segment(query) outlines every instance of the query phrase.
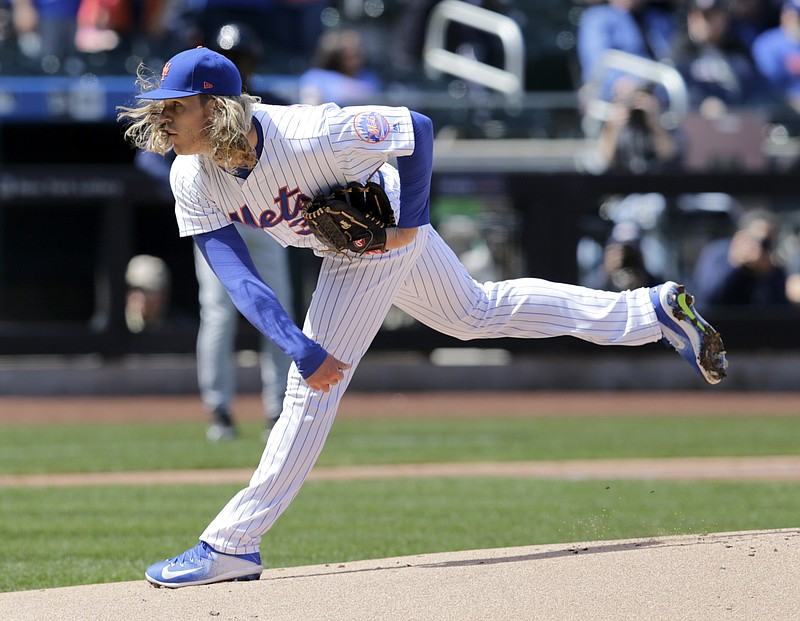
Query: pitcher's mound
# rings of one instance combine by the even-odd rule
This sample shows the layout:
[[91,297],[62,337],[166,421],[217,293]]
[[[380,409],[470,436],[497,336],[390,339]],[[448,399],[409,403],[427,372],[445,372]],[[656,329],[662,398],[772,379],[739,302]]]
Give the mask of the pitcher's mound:
[[228,583],[172,590],[153,588],[143,581],[0,594],[3,619],[42,621],[68,619],[118,621],[197,619],[288,621],[484,621],[541,619],[551,621],[632,619],[643,620],[797,620],[800,609],[800,589],[796,588],[800,561],[800,528],[666,537],[617,541],[585,542],[435,554],[267,570],[258,582]]

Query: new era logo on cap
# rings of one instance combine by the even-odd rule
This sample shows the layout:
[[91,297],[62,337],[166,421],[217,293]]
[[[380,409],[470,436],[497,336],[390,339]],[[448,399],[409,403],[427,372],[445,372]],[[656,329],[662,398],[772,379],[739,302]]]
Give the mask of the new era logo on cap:
[[226,57],[205,47],[199,47],[177,54],[166,63],[162,71],[160,88],[140,94],[136,98],[158,100],[187,97],[198,94],[231,95],[240,95],[242,91],[242,83],[240,73],[234,64]]

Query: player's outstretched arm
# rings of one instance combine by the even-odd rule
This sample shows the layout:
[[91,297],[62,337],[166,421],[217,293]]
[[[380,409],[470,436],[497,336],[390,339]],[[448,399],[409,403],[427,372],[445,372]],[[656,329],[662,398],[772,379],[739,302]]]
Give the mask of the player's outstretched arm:
[[281,306],[278,298],[257,272],[244,242],[233,224],[217,230],[193,236],[195,242],[211,268],[219,278],[239,311],[263,334],[271,340],[295,362],[302,377],[311,377],[325,361],[328,354],[324,348],[304,334]]
[[310,376],[306,380],[307,384],[315,391],[329,392],[331,388],[340,382],[344,377],[344,371],[350,369],[351,365],[340,361],[329,354],[317,370]]

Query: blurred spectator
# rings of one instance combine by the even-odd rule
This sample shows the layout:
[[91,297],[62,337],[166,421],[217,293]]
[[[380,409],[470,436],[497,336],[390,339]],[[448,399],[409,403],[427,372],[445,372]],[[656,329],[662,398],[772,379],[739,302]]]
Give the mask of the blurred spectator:
[[357,30],[347,29],[325,31],[321,38],[312,62],[313,67],[299,77],[299,97],[302,104],[317,104],[325,102],[334,102],[341,105],[364,103],[373,95],[381,91],[382,83],[378,75],[366,66],[361,37]]
[[672,58],[676,68],[684,78],[688,90],[690,107],[697,111],[714,100],[727,107],[737,107],[763,98],[765,85],[752,59],[749,47],[739,36],[734,29],[728,0],[689,0],[685,23],[674,43]]
[[768,30],[759,35],[754,42],[752,48],[753,57],[759,70],[769,83],[793,110],[800,112],[800,0],[784,0],[782,7],[779,26]]
[[129,7],[121,2],[105,0],[81,0],[77,20],[76,45],[81,52],[93,53],[112,50],[118,47],[120,40],[119,32],[125,27],[128,16],[124,11]]
[[80,51],[94,53],[114,50],[118,48],[137,51],[141,55],[157,51],[162,44],[167,32],[167,21],[171,19],[170,10],[173,0],[80,0],[80,7],[77,18],[78,26],[75,43]]
[[793,304],[800,305],[800,248],[792,253],[786,265],[786,285],[785,290],[788,301]]
[[[607,118],[603,123],[593,149],[584,160],[585,168],[591,173],[648,174],[680,170],[685,149],[678,129],[667,129],[662,122],[662,102],[653,94],[653,85],[641,85],[639,81],[631,78],[617,80],[615,87],[616,93]],[[651,232],[644,238],[644,230],[652,231],[666,207],[666,198],[658,193],[623,195],[604,205],[606,216],[617,224],[611,236],[604,246],[595,235],[578,242],[578,261],[584,275],[581,285],[610,290],[622,290],[612,283],[612,276],[617,283],[650,278],[648,270],[643,267],[645,259],[643,242],[648,242],[647,258],[651,264],[663,267],[664,247]],[[633,268],[637,255],[641,258],[642,267]]]
[[777,216],[768,209],[757,208],[746,211],[739,219],[737,229],[731,238],[714,240],[704,247],[698,258],[694,273],[693,282],[697,297],[709,305],[742,305],[755,306],[781,304],[787,303],[785,270],[775,261],[774,253],[777,231]]
[[653,172],[661,172],[679,167],[682,153],[680,142],[676,133],[667,129],[662,122],[662,103],[653,93],[653,86],[641,86],[637,81],[625,78],[616,81],[614,98],[608,118],[603,124],[596,143],[595,152],[591,154],[587,166],[594,172],[618,172],[638,174]]
[[615,225],[604,247],[602,262],[596,269],[585,277],[582,284],[590,288],[611,291],[621,291],[644,287],[654,286],[662,282],[661,278],[650,273],[645,264],[645,259],[642,248],[642,229],[637,223],[625,221]]
[[[596,64],[608,50],[619,50],[637,56],[658,61],[669,58],[671,54],[671,43],[675,35],[676,23],[674,16],[666,10],[649,5],[647,0],[609,0],[607,4],[598,4],[590,6],[584,11],[578,27],[577,38],[577,49],[583,83],[590,82]],[[614,79],[613,74],[611,80],[603,90],[603,97],[607,98],[613,92],[612,85]]]
[[738,38],[750,49],[758,35],[779,22],[780,0],[730,0],[730,12],[732,29]]
[[131,332],[136,333],[155,330],[163,326],[168,314],[171,283],[171,277],[168,267],[162,259],[149,255],[136,255],[128,262],[125,277],[128,290],[126,298],[125,317],[128,328]]
[[60,65],[66,58],[76,53],[75,38],[77,27],[77,18],[80,0],[11,0],[12,20],[19,49],[26,57],[50,63],[51,67],[42,67],[54,74],[53,69]]

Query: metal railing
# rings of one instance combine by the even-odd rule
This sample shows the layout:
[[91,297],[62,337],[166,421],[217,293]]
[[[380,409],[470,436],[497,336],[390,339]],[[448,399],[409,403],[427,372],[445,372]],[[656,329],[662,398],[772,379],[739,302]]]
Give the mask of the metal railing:
[[603,97],[603,90],[609,75],[616,72],[633,76],[662,87],[667,95],[667,105],[662,115],[662,122],[665,127],[676,127],[687,114],[689,106],[686,84],[680,73],[673,66],[617,50],[607,50],[594,66],[589,79],[582,89],[582,96],[585,102],[584,131],[587,136],[593,137],[598,134],[603,123],[609,119],[613,103]]
[[[521,30],[515,21],[508,17],[458,0],[443,0],[434,7],[429,18],[423,50],[423,58],[426,72],[433,80],[443,72],[503,93],[512,98],[523,95],[524,89],[524,40]],[[503,46],[504,68],[499,68],[488,64],[447,50],[445,45],[447,27],[454,22],[487,32],[499,38]]]

